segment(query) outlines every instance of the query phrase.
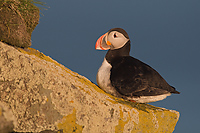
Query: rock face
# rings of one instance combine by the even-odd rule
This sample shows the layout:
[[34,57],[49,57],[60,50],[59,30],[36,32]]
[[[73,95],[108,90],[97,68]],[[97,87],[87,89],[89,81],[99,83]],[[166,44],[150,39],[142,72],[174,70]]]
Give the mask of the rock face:
[[[10,125],[15,132],[33,132],[58,131],[66,133],[115,133],[150,133],[157,132],[172,133],[179,118],[179,112],[156,107],[146,104],[133,103],[122,99],[116,98],[104,92],[84,77],[68,69],[67,68],[41,53],[31,48],[24,49],[18,48],[16,49],[13,47],[0,42],[0,123],[5,120],[12,121]],[[3,105],[11,111],[13,115],[13,119],[7,120],[6,118],[2,118],[4,114],[2,112],[1,105]]]
[[13,114],[11,109],[7,107],[8,105],[7,106],[0,102],[0,133],[12,132],[15,124],[15,127],[17,123],[16,118]]

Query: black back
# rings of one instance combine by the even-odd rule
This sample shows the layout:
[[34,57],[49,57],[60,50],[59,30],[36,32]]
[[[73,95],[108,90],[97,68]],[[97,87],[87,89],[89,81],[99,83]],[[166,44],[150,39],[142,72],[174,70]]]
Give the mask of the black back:
[[175,90],[175,88],[169,85],[161,76],[158,72],[148,65],[130,56],[129,57],[130,45],[130,40],[126,45],[119,49],[115,50],[109,50],[106,55],[106,60],[112,65],[110,78],[112,86],[115,87],[118,92],[123,95],[130,96],[152,96],[164,94],[169,93],[179,93],[179,92]]

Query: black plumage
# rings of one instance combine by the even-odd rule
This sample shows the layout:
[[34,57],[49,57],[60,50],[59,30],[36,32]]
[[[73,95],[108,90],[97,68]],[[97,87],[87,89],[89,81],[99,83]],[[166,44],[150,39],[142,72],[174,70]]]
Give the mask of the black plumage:
[[106,55],[106,59],[111,65],[112,66],[111,71],[110,78],[112,86],[116,88],[119,93],[126,96],[137,96],[135,97],[144,96],[152,96],[159,95],[167,93],[179,93],[171,86],[164,80],[158,72],[148,65],[142,62],[137,59],[130,56],[129,57],[130,45],[130,40],[126,45],[119,49],[113,50],[109,50]]

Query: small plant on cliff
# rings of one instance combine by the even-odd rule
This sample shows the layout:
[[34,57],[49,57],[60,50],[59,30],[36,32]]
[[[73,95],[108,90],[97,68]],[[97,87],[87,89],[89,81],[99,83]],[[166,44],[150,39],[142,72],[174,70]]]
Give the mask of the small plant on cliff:
[[[17,4],[15,3],[19,4],[19,6],[18,10],[24,10],[31,9],[26,7],[33,6],[33,4],[36,5],[46,6],[46,3],[44,2],[42,2],[38,0],[3,0],[1,1],[0,2],[0,7],[2,7],[2,5],[7,4]],[[38,7],[40,9],[44,9],[46,8]]]
[[39,22],[39,10],[44,9],[46,9],[42,7],[45,6],[45,3],[38,0],[0,0],[0,41],[2,41],[8,44],[19,47],[23,47],[23,48],[31,46],[31,36],[32,32],[36,26]]

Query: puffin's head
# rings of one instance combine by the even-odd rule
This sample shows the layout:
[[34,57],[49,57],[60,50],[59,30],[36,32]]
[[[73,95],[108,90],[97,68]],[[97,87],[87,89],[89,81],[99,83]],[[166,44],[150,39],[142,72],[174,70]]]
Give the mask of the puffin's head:
[[122,47],[129,41],[129,37],[126,31],[120,28],[114,28],[112,29],[111,29],[106,33],[99,38],[96,43],[95,48],[96,49],[101,50],[105,50],[112,49],[110,50],[118,49]]

